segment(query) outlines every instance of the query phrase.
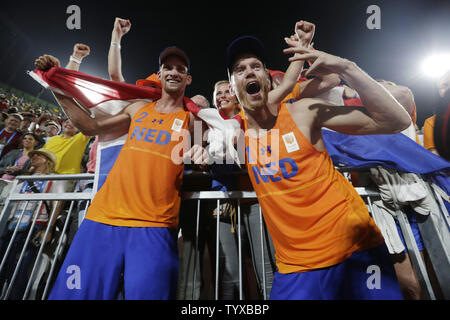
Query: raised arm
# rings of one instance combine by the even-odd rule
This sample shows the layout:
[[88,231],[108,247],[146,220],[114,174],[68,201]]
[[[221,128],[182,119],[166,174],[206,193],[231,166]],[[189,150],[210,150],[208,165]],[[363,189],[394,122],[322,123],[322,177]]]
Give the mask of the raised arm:
[[[270,91],[268,95],[268,103],[270,106],[277,105],[282,102],[285,97],[292,91],[300,76],[304,64],[304,60],[293,60],[290,64],[279,86]],[[314,35],[315,29],[315,25],[309,22],[303,20],[296,23],[294,33],[290,38],[284,38],[287,44],[292,47],[301,47],[308,48]],[[293,55],[297,57],[297,54]]]
[[116,17],[111,37],[111,42],[108,55],[108,70],[110,77],[110,79],[114,81],[125,82],[125,80],[122,74],[121,44],[121,40],[124,35],[130,30],[131,26],[130,20],[121,19]]
[[337,74],[328,74],[330,75],[318,76],[307,80],[300,83],[300,98],[310,98],[315,97],[339,85],[341,80]]
[[[91,136],[98,135],[101,141],[113,139],[119,137],[128,132],[131,119],[136,112],[143,106],[149,102],[144,101],[140,101],[132,103],[124,108],[122,111],[114,115],[110,115],[106,114],[101,117],[92,118],[86,111],[82,109],[78,103],[74,99],[54,92],[55,98],[63,109],[66,114],[78,129],[86,135]],[[45,55],[38,58],[35,62],[37,68],[45,71],[54,66],[60,66],[60,63],[58,59],[49,55]]]
[[88,56],[90,53],[90,49],[88,45],[78,43],[74,45],[73,52],[69,61],[65,68],[71,70],[78,71],[81,63],[84,57]]
[[357,91],[367,111],[367,114],[361,110],[347,107],[337,107],[333,108],[321,102],[323,100],[311,101],[313,105],[307,108],[311,110],[316,114],[314,125],[318,127],[327,127],[334,130],[350,134],[385,134],[401,132],[411,124],[411,118],[407,112],[399,102],[383,87],[357,66],[354,62],[316,50],[312,50],[304,48],[289,48],[284,50],[287,53],[301,53],[296,57],[291,57],[290,60],[301,59],[311,60],[312,64],[305,75],[317,75],[322,76],[327,74],[336,73],[351,87]]

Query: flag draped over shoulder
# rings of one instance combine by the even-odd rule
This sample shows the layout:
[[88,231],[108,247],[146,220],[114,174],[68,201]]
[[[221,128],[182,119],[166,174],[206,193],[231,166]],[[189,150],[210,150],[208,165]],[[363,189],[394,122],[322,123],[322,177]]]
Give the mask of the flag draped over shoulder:
[[[146,100],[150,102],[161,97],[161,89],[107,80],[76,71],[57,67],[53,67],[47,71],[37,70],[27,72],[31,77],[47,89],[75,99],[83,107],[95,117],[99,113],[115,115],[135,100]],[[221,117],[217,109],[211,108],[204,109],[200,108],[189,98],[185,97],[184,102],[185,108],[206,123],[208,127],[208,152],[214,158],[225,158],[227,154],[239,164],[238,154],[233,145],[232,136],[233,129],[239,128],[240,124],[235,120],[226,120]],[[116,158],[125,140],[126,134],[120,138],[108,141],[99,141],[97,155],[97,167],[96,174],[100,174],[100,187]]]

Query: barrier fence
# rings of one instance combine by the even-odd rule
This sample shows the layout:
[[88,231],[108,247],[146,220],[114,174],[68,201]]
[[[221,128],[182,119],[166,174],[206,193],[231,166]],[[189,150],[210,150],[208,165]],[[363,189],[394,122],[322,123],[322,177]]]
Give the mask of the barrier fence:
[[[20,176],[15,179],[12,188],[0,214],[0,231],[2,247],[0,268],[1,280],[0,294],[1,299],[43,300],[47,298],[67,249],[70,245],[69,232],[70,226],[77,228],[79,224],[73,223],[71,217],[77,217],[79,212],[86,211],[93,196],[92,192],[39,193],[25,194],[18,193],[18,187],[23,181],[52,180],[66,180],[71,181],[93,180],[93,174]],[[444,299],[450,299],[450,243],[444,241],[449,234],[449,215],[441,198],[432,185],[427,182],[428,191],[433,197],[433,213],[417,223],[435,271]],[[244,299],[243,290],[243,259],[241,229],[241,212],[242,202],[258,199],[254,191],[187,191],[182,193],[183,202],[196,201],[194,260],[192,278],[182,280],[192,284],[191,294],[186,295],[185,299],[198,299],[200,288],[195,284],[200,281],[199,260],[200,211],[207,202],[215,201],[216,212],[220,212],[220,205],[226,201],[233,200],[237,202],[237,216],[239,299]],[[400,206],[396,210],[397,217],[413,267],[418,277],[425,299],[437,299],[429,275],[422,259],[408,220]],[[49,221],[53,220],[59,203],[64,203],[64,209],[53,231],[50,223],[46,226],[44,240],[52,232],[51,242],[33,243],[38,214],[47,201],[56,201],[49,215]],[[259,284],[263,299],[269,299],[269,294],[266,289],[265,248],[264,234],[265,226],[260,208],[258,227],[262,255],[255,260],[261,263],[260,267],[262,271]],[[221,234],[219,226],[220,222],[220,213],[215,216],[215,258],[212,262],[214,266],[214,299],[220,299],[220,279],[219,246]],[[377,189],[366,187],[356,187],[357,192],[364,200],[371,214],[373,210],[373,202],[381,197]],[[37,203],[30,218],[29,226],[23,231],[19,230],[22,221],[26,216],[26,209],[31,202]],[[24,204],[15,227],[11,229],[11,212],[22,202]],[[29,262],[30,250],[35,250],[34,259]],[[22,279],[22,292],[16,279]],[[20,296],[14,295],[14,291],[19,291]],[[348,168],[339,171],[352,171]],[[25,262],[28,266],[22,267]]]

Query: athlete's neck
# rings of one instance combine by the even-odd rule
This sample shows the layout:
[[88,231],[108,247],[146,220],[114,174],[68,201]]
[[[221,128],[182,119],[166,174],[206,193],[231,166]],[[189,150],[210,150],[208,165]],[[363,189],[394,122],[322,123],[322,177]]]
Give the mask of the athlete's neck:
[[169,113],[178,111],[184,109],[184,91],[180,93],[168,93],[163,90],[162,93],[161,97],[157,102],[155,105],[155,110],[162,113]]
[[256,110],[251,110],[245,109],[247,120],[248,129],[254,129],[257,131],[260,129],[271,130],[275,125],[278,115],[271,112],[267,106],[262,107]]

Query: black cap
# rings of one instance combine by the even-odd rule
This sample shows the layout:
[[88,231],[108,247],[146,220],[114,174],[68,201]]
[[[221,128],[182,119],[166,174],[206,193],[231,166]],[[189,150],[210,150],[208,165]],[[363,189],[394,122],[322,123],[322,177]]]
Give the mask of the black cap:
[[227,67],[229,75],[231,75],[232,69],[236,61],[240,55],[247,53],[253,54],[257,57],[262,61],[265,66],[266,64],[266,59],[264,47],[261,41],[257,38],[253,36],[241,36],[230,43],[227,49],[227,57],[226,55],[227,63]]
[[188,69],[189,71],[190,69],[190,62],[188,57],[184,51],[179,48],[175,46],[171,46],[166,48],[160,53],[159,60],[159,66],[161,66],[166,58],[170,56],[176,56],[180,58],[185,62]]

